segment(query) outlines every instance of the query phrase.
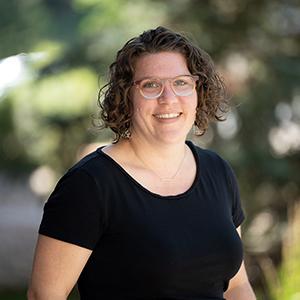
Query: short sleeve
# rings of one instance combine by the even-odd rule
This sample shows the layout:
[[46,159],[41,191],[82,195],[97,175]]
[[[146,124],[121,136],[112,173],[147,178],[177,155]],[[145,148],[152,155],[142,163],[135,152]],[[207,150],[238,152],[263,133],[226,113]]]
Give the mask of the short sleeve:
[[231,202],[232,212],[232,219],[234,224],[236,228],[239,227],[244,220],[245,219],[245,215],[241,205],[240,194],[237,179],[235,174],[230,165],[226,162],[225,161],[226,171],[227,175],[229,184],[230,191],[232,203]]
[[85,170],[77,169],[69,172],[61,178],[54,190],[50,196],[44,207],[44,212],[39,231],[39,233],[47,236],[90,249],[93,249],[103,233],[104,223],[103,212],[104,210],[101,206],[101,199],[98,186],[93,178]]

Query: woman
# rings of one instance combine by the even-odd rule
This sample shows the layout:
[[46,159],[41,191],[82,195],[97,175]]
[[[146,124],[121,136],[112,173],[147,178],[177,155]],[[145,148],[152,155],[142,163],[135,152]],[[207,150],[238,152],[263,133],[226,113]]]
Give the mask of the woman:
[[66,299],[77,280],[81,299],[222,299],[255,300],[242,261],[242,245],[239,237],[240,225],[244,218],[240,204],[237,184],[230,166],[215,153],[198,148],[186,139],[193,125],[204,133],[210,120],[219,119],[226,103],[224,85],[215,71],[209,56],[181,35],[160,26],[128,41],[118,53],[116,60],[110,67],[110,80],[104,91],[101,116],[105,126],[110,128],[117,134],[114,143],[98,149],[80,161],[62,177],[45,206],[35,257],[31,283],[28,293],[28,299]]

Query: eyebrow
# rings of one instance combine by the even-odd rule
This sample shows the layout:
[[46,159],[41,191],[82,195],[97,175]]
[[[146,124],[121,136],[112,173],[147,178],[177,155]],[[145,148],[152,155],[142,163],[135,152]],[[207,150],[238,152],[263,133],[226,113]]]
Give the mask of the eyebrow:
[[137,80],[132,80],[135,82],[139,82],[146,79],[163,79],[161,80],[167,79],[171,79],[182,76],[192,76],[192,74],[180,74],[178,75],[177,75],[173,77],[167,77],[151,76],[146,76],[141,78]]

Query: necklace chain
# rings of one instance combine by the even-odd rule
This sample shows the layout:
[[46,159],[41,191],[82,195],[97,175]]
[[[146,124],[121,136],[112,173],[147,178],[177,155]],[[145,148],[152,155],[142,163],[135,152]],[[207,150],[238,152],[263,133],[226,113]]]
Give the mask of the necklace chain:
[[169,182],[175,179],[178,174],[182,168],[184,160],[185,160],[186,154],[186,149],[185,147],[184,154],[184,155],[175,173],[170,177],[162,177],[152,168],[137,154],[133,146],[132,148],[133,150],[135,155],[142,163],[145,167],[146,167],[162,181],[165,182]]

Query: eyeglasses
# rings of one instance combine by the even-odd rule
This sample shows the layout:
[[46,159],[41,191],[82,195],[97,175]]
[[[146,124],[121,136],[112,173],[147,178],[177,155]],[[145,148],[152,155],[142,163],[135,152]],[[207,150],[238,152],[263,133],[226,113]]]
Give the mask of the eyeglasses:
[[192,94],[196,87],[196,83],[199,79],[199,76],[193,75],[181,75],[173,78],[159,79],[161,78],[148,78],[137,81],[136,80],[133,84],[137,86],[142,96],[147,99],[155,99],[160,97],[163,92],[166,80],[170,82],[170,85],[175,95],[180,96],[188,96]]

